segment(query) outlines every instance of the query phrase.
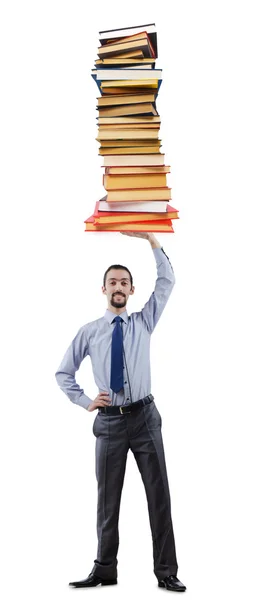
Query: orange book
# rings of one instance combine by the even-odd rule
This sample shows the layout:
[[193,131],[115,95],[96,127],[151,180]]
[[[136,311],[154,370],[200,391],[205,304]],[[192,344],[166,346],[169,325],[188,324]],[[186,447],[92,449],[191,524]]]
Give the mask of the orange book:
[[117,190],[145,188],[162,188],[167,186],[166,174],[141,174],[119,175],[103,175],[103,185],[106,190]]
[[127,223],[114,223],[109,225],[105,225],[101,224],[97,225],[94,221],[94,215],[84,221],[85,225],[85,231],[107,231],[105,232],[114,231],[128,231],[159,232],[174,233],[171,220],[161,220],[143,222]]

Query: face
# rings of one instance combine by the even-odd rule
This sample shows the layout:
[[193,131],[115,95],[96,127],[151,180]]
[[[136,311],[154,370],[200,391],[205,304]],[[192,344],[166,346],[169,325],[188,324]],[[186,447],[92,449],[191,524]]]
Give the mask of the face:
[[126,270],[120,269],[112,269],[107,273],[105,287],[102,287],[102,290],[105,295],[107,295],[108,307],[111,311],[111,308],[116,309],[121,309],[125,310],[129,295],[132,295],[134,292],[134,285],[131,290],[130,278],[129,274]]

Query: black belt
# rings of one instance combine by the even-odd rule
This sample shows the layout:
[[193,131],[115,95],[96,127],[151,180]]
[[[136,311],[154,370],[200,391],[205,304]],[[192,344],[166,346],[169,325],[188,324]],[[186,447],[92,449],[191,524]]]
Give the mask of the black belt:
[[124,405],[116,406],[99,407],[98,410],[103,413],[110,414],[126,414],[130,413],[139,408],[145,405],[149,404],[154,400],[154,396],[150,393],[148,396],[133,403]]

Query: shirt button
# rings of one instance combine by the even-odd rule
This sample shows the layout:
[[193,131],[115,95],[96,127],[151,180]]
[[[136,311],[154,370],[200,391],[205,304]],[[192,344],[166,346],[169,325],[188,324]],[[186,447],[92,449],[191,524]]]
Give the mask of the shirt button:
[[128,381],[123,382],[126,384],[127,382]]

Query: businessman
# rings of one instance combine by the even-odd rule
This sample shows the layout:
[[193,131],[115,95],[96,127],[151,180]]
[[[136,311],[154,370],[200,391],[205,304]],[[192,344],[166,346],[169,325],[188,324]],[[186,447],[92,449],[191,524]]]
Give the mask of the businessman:
[[[161,245],[152,233],[126,232],[122,234],[147,239],[153,251],[157,269],[157,277],[154,290],[141,311],[128,315],[126,308],[129,296],[134,294],[135,289],[130,271],[123,265],[111,265],[104,274],[102,292],[107,298],[108,307],[104,316],[81,327],[66,352],[56,373],[57,383],[72,402],[91,412],[98,410],[93,425],[93,432],[96,438],[96,475],[98,487],[97,526],[98,543],[97,556],[92,570],[86,579],[69,583],[75,587],[91,587],[99,585],[112,585],[117,583],[117,557],[119,542],[118,521],[128,450],[133,452],[146,492],[153,546],[154,573],[158,581],[158,586],[170,591],[184,592],[187,588],[177,577],[178,568],[173,529],[169,488],[161,430],[162,420],[151,392],[150,359],[150,341],[151,335],[165,307],[174,285],[175,279],[172,266]],[[94,378],[99,391],[94,401],[88,397],[76,382],[75,375],[82,361],[88,354],[91,359]]]

